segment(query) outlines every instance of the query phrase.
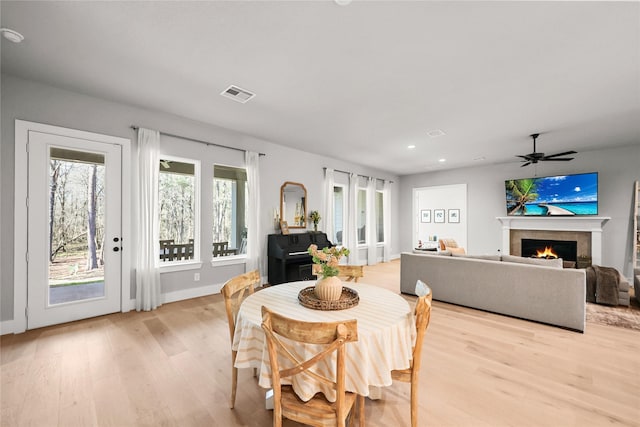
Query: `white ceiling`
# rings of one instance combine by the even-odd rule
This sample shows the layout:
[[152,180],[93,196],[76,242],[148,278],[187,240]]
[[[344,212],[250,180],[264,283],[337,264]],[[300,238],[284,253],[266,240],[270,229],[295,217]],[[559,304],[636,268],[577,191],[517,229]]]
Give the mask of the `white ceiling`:
[[[21,32],[26,40],[18,45],[2,40],[2,72],[111,100],[162,111],[247,133],[276,143],[385,170],[399,175],[484,164],[519,161],[514,155],[532,152],[531,133],[541,132],[537,149],[548,154],[574,149],[578,152],[606,147],[640,144],[640,2],[511,2],[355,1],[342,7],[329,0],[315,1],[147,2],[1,2],[1,25]],[[218,95],[231,84],[256,93],[256,97],[243,105]],[[431,139],[426,132],[441,128],[447,135]]]

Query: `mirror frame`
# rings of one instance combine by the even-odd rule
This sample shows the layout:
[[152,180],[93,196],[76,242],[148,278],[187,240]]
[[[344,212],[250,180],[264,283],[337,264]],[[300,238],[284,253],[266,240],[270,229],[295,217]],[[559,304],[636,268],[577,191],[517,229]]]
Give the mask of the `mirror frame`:
[[[280,219],[288,222],[288,229],[302,229],[307,227],[307,191],[304,185],[296,182],[287,181],[282,184],[280,191]],[[299,186],[304,194],[304,201],[302,205],[303,212],[302,225],[295,225],[294,218],[288,218],[284,216],[284,194],[286,186]]]

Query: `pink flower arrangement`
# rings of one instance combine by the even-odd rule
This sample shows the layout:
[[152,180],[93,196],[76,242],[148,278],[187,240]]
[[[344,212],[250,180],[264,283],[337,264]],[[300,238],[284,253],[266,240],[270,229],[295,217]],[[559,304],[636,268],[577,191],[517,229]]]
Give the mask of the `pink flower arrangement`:
[[348,248],[335,246],[336,247],[326,247],[319,251],[317,245],[313,244],[308,247],[308,252],[312,257],[313,262],[321,266],[323,277],[337,276],[339,272],[338,267],[340,258],[343,256],[348,256],[350,252]]

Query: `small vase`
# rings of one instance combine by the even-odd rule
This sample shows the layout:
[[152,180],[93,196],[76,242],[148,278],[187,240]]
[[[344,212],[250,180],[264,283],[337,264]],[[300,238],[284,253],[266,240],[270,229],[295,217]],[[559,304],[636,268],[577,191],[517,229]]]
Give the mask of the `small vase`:
[[317,223],[314,223],[314,232],[317,232],[318,230],[317,226],[318,227]]
[[336,276],[331,276],[329,277],[325,277],[317,281],[315,287],[315,294],[318,299],[332,301],[340,299],[342,292],[342,280]]

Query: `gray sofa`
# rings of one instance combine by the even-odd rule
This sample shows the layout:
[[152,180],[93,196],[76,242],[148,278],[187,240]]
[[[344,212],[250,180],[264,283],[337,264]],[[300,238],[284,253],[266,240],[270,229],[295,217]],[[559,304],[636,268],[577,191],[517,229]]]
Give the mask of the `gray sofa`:
[[[583,332],[585,327],[586,305],[586,276],[584,270],[576,269],[567,269],[505,261],[500,261],[501,256],[475,257],[446,256],[417,253],[401,253],[401,293],[413,294],[417,279],[424,281],[433,290],[433,299],[441,301],[549,324]],[[504,257],[515,261],[516,257]]]

